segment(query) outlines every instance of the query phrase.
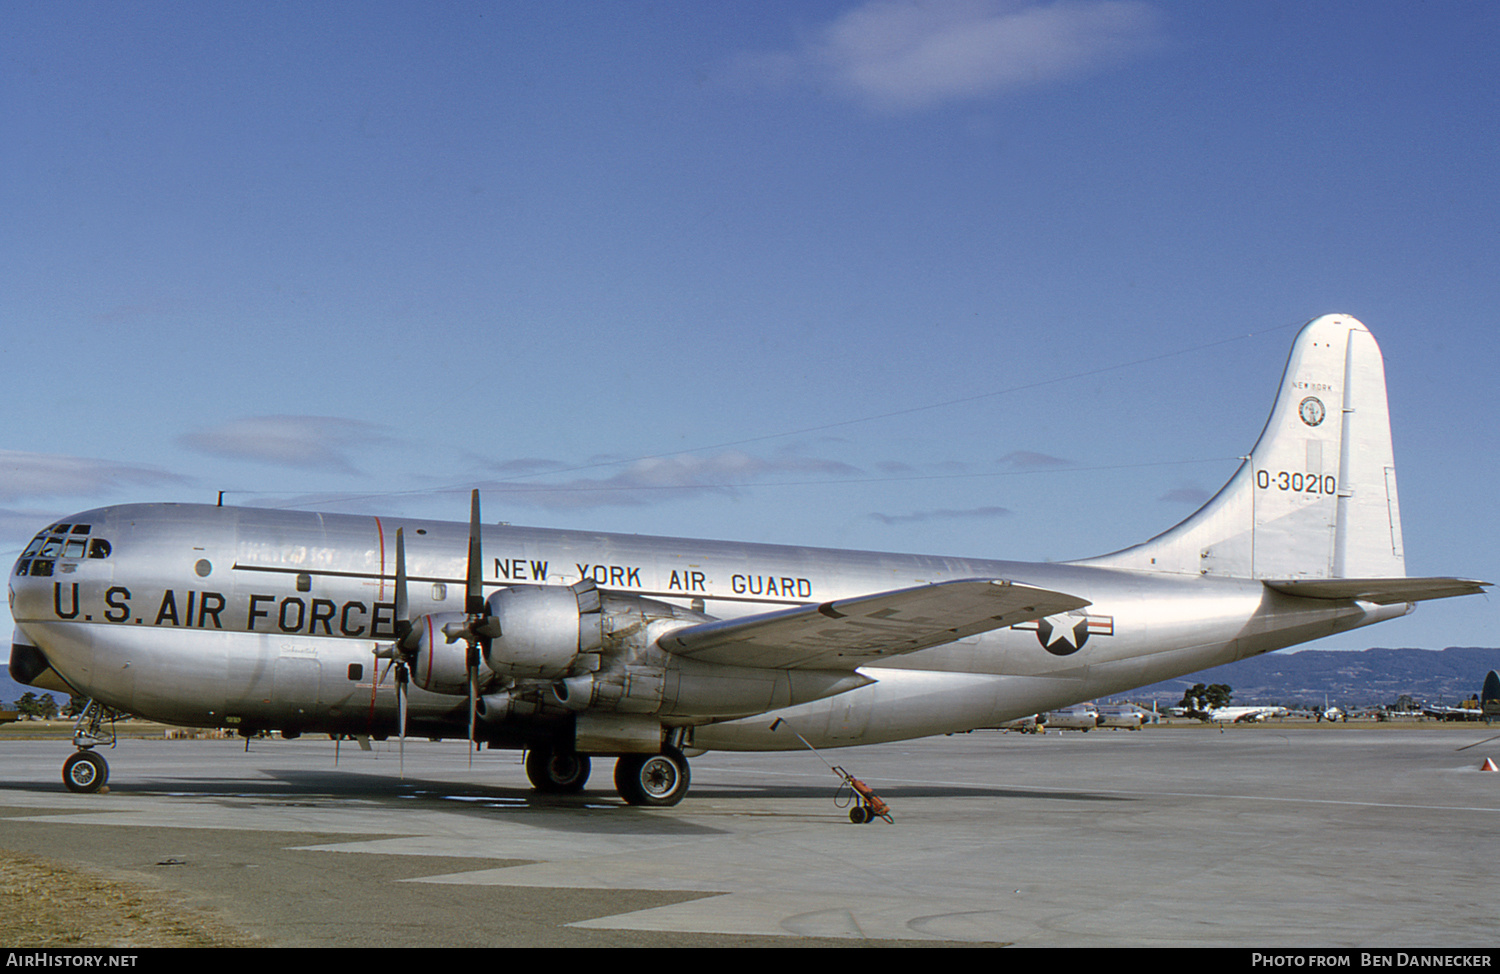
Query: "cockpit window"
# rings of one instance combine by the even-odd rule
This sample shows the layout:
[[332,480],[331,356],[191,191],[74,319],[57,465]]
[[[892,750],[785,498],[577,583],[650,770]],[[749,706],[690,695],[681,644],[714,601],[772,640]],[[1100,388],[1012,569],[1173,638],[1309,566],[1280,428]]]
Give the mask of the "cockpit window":
[[[19,576],[48,577],[54,574],[54,559],[109,558],[112,548],[106,538],[90,538],[91,524],[58,523],[52,526],[37,535],[26,548],[14,568],[14,575]],[[74,570],[72,565],[64,566],[65,572]]]

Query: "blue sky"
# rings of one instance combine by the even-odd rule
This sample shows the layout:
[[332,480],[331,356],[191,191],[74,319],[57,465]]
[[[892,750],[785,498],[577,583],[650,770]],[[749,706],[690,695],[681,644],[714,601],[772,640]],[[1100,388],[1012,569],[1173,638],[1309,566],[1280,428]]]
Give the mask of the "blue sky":
[[[1230,475],[1262,427],[1295,327],[1322,312],[1350,312],[1370,326],[1386,353],[1409,572],[1500,579],[1496,511],[1497,104],[1500,100],[1500,13],[1465,3],[853,2],[9,4],[0,49],[0,347],[11,385],[0,444],[0,558],[8,562],[38,528],[69,511],[127,500],[227,501],[463,519],[469,487],[483,486],[486,519],[524,524],[1035,560],[1079,558],[1138,542],[1186,516]],[[1426,605],[1411,617],[1321,647],[1496,645],[1494,603],[1480,598]]]

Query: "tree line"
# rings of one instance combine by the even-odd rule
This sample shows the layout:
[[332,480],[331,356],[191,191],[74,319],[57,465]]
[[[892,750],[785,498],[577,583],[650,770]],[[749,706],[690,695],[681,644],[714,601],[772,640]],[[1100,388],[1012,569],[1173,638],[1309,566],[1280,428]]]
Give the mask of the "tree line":
[[60,705],[51,693],[38,694],[29,691],[24,694],[8,708],[0,703],[0,709],[15,709],[23,718],[42,719],[52,719],[58,717],[75,717],[82,712],[87,704],[86,698],[71,695],[66,705]]

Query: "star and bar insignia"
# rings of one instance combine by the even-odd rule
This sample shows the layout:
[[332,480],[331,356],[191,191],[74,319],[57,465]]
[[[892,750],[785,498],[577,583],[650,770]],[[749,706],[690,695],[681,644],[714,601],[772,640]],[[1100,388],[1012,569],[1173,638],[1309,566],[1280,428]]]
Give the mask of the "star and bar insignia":
[[1040,643],[1047,652],[1059,656],[1070,655],[1083,647],[1091,635],[1102,636],[1113,636],[1113,617],[1074,611],[1012,626],[1015,630],[1036,631]]

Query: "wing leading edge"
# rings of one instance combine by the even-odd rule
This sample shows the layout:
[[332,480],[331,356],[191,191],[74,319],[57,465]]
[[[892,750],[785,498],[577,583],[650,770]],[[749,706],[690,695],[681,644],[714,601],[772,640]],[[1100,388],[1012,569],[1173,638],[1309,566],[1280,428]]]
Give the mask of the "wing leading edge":
[[949,581],[686,627],[662,637],[657,644],[672,654],[714,664],[791,669],[850,670],[866,663],[947,643],[964,637],[1088,606],[1089,601],[1067,594],[1000,579],[971,579]]

